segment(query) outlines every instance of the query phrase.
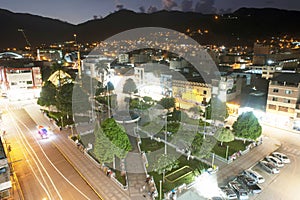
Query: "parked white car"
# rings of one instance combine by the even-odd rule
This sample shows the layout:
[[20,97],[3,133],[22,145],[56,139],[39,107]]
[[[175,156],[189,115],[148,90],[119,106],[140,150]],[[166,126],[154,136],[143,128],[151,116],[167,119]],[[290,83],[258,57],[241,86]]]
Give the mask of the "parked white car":
[[280,171],[273,163],[266,161],[263,160],[259,162],[263,169],[267,171],[269,173],[276,174],[280,172]]
[[272,162],[276,167],[280,167],[280,168],[284,166],[284,165],[280,160],[273,156],[266,156],[266,160],[269,162]]
[[265,182],[265,181],[264,177],[257,172],[250,169],[246,170],[244,170],[244,174],[247,176],[251,177],[252,178],[258,183],[260,184],[261,183]]
[[273,156],[280,160],[281,162],[285,164],[290,163],[290,160],[285,154],[277,152],[273,152],[272,155]]

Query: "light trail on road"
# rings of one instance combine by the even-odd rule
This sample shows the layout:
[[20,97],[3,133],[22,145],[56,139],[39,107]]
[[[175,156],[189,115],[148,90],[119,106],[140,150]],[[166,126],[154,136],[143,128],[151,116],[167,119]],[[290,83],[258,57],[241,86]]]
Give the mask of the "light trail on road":
[[[22,153],[28,163],[28,165],[32,172],[34,176],[43,190],[46,194],[48,199],[63,199],[63,198],[56,186],[50,175],[45,167],[43,163],[39,158],[32,146],[28,140],[28,136],[24,132],[25,129],[30,133],[30,137],[34,142],[34,146],[38,147],[40,151],[44,156],[47,161],[52,167],[66,182],[68,184],[73,188],[80,194],[82,199],[91,199],[85,194],[68,179],[53,163],[47,155],[42,146],[38,140],[35,135],[36,135],[34,131],[18,118],[15,113],[12,112],[6,104],[6,110],[8,111],[8,115],[11,120],[15,122],[14,124],[18,134],[18,139],[26,151],[22,151]],[[52,193],[47,183],[47,179],[51,184],[54,189]],[[30,158],[35,164],[30,163]],[[36,174],[35,165],[38,170]],[[43,175],[46,174],[46,177]],[[56,198],[53,196],[57,196]],[[53,147],[54,146],[52,142]]]
[[[29,159],[24,151],[23,152],[24,157],[25,155],[26,160],[29,165],[31,170],[38,181],[40,185],[46,193],[49,199],[51,199],[54,197],[51,194],[51,192],[43,174],[43,172],[46,174],[53,187],[59,198],[60,199],[62,200],[62,197],[55,185],[51,177],[45,168],[41,161],[36,154],[32,147],[29,143],[28,140],[18,124],[16,123],[15,122],[15,127],[17,130],[18,135],[23,146],[26,150],[26,152],[30,155],[30,159]],[[32,160],[35,164],[35,165],[38,169],[39,173],[42,178],[44,183],[47,187],[47,189],[46,189],[33,168],[32,164],[28,161]],[[10,114],[13,112],[9,112],[9,115],[12,121],[16,121],[21,122],[17,118],[12,116],[14,114]],[[36,138],[33,137],[35,141],[39,146],[42,149],[38,142],[37,143]],[[26,126],[24,127],[28,129]],[[41,169],[42,167],[42,171]]]

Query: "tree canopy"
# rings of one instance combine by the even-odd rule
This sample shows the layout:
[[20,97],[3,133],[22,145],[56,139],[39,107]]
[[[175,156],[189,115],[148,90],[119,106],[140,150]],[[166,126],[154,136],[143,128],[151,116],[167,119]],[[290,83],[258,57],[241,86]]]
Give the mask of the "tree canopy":
[[57,106],[56,106],[62,113],[70,115],[72,112],[72,97],[74,84],[72,83],[67,83],[63,85],[62,85],[60,89],[57,94],[58,94],[56,99],[57,101]]
[[116,148],[112,143],[108,137],[104,134],[103,130],[99,127],[98,126],[95,130],[94,135],[95,133],[95,145],[93,151],[94,154],[100,163],[109,163],[113,162],[114,157],[115,153],[114,152]]
[[236,136],[241,137],[246,139],[250,139],[255,140],[259,137],[260,137],[262,132],[262,128],[258,121],[258,120],[253,113],[254,112],[245,112],[241,114],[234,123],[233,125],[233,129],[235,133]]
[[109,118],[104,121],[103,122],[101,126],[105,135],[111,142],[116,148],[114,149],[114,153],[117,157],[121,158],[125,158],[127,154],[132,148],[131,144],[124,128],[119,124],[112,118]]
[[205,110],[206,114],[206,119],[210,119],[223,121],[229,116],[228,112],[228,109],[226,103],[215,97],[212,97],[208,104],[208,107],[207,105]]
[[133,79],[130,78],[126,80],[123,87],[123,92],[129,94],[130,94],[136,91],[137,87]]
[[221,142],[221,146],[223,142],[230,142],[234,140],[234,135],[230,129],[225,128],[221,127],[223,128],[218,128],[214,135],[214,136],[217,140]]
[[153,169],[159,174],[163,174],[161,173],[170,171],[175,168],[178,168],[179,164],[179,162],[177,158],[173,155],[167,154],[162,154],[153,164]]
[[174,108],[175,106],[175,98],[171,97],[169,98],[163,98],[157,103],[159,104],[164,108],[169,110],[170,108]]
[[56,105],[56,88],[54,84],[50,81],[46,81],[44,85],[43,85],[41,90],[40,97],[38,99],[37,103],[42,106],[46,106],[48,107],[52,105]]

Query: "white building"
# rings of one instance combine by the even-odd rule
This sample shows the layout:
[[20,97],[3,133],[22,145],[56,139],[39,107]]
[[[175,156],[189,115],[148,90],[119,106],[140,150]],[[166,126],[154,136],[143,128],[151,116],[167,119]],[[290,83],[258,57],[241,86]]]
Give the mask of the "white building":
[[162,85],[162,74],[169,74],[170,72],[169,67],[165,65],[161,65],[156,63],[148,63],[134,68],[134,73],[135,81],[139,90],[141,96],[150,96],[154,99],[157,100],[161,99],[164,95],[163,92],[165,89]]

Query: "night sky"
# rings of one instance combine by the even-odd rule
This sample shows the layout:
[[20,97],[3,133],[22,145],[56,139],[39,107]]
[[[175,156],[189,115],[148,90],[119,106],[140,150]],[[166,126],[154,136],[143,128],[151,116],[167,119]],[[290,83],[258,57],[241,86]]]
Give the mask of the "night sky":
[[119,9],[124,8],[138,12],[152,12],[163,9],[170,10],[192,11],[204,13],[222,13],[236,10],[241,7],[252,7],[259,8],[270,7],[291,10],[300,10],[300,0],[21,0],[0,0],[0,8],[6,9],[14,12],[29,13],[62,20],[75,24],[81,23],[94,18],[94,16],[100,17],[104,17],[113,12]]

